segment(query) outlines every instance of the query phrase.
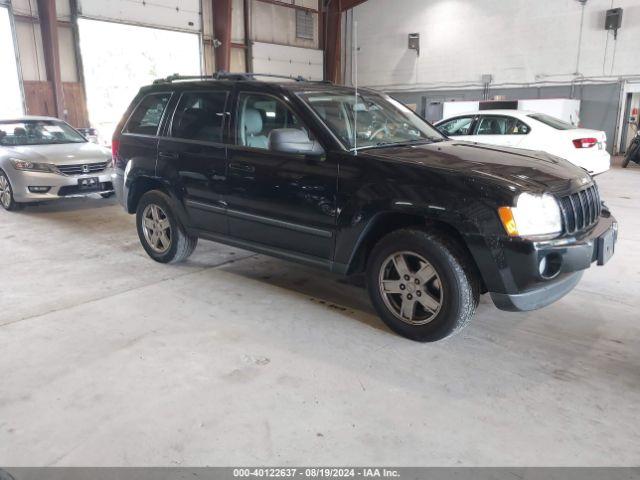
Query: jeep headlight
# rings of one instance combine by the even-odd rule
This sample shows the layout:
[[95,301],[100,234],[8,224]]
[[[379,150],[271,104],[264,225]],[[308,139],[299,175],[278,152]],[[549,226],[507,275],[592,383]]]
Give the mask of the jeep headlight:
[[22,160],[16,159],[11,159],[11,163],[16,170],[37,172],[58,173],[58,168],[51,164],[41,163]]
[[562,224],[560,208],[554,196],[549,194],[539,195],[535,195],[528,193],[523,193],[518,196],[514,207],[499,207],[499,215],[505,229],[509,236],[547,236],[559,234],[562,230]]

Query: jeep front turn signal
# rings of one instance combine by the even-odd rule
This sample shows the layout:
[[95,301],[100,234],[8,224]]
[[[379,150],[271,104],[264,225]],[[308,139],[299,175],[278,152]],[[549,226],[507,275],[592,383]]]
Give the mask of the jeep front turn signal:
[[505,229],[509,236],[518,236],[518,231],[511,207],[504,206],[498,209],[500,219]]

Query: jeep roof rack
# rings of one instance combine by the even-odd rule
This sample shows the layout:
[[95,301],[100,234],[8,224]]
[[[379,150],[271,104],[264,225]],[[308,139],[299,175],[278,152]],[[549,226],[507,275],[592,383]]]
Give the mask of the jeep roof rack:
[[158,84],[171,83],[177,81],[202,80],[202,81],[211,80],[254,80],[258,77],[277,78],[292,80],[298,82],[308,82],[312,81],[301,76],[290,76],[274,74],[252,73],[247,73],[243,72],[235,73],[231,72],[219,71],[212,75],[185,76],[178,74],[174,74],[154,81],[153,84]]

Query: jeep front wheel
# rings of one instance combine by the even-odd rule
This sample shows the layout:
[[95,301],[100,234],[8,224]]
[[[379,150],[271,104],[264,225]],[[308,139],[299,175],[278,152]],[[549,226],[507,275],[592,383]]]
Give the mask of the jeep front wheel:
[[479,296],[478,280],[469,264],[468,257],[456,243],[443,234],[412,229],[395,231],[383,238],[374,248],[368,261],[367,274],[368,289],[373,305],[384,322],[394,331],[410,339],[423,342],[438,340],[458,332],[469,322],[477,307]]

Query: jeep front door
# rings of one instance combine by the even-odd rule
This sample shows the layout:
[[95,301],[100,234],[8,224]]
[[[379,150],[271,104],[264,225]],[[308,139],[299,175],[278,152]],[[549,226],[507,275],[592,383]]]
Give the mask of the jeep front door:
[[308,136],[312,136],[290,104],[277,97],[261,93],[240,92],[237,99],[233,125],[235,144],[228,148],[228,181],[229,188],[227,193],[229,232],[232,237],[271,249],[272,253],[301,254],[308,260],[326,263],[332,258],[336,223],[337,164],[325,155],[273,151],[269,149],[269,133],[276,129],[299,129]]

